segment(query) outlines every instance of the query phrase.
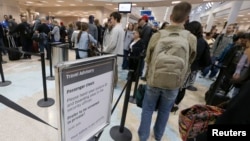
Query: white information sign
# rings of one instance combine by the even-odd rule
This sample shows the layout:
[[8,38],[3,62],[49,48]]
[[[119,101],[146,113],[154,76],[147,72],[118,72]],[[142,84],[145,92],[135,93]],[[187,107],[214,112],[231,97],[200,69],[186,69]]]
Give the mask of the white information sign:
[[60,107],[61,116],[60,120],[61,126],[61,140],[66,141],[86,141],[102,130],[106,126],[109,124],[111,113],[111,106],[113,90],[113,74],[115,60],[115,56],[107,57],[108,58],[99,57],[95,60],[91,59],[84,61],[80,63],[75,63],[78,65],[61,65],[59,72],[60,80],[59,80],[61,88],[59,88],[60,93],[59,95],[61,103],[59,107]]

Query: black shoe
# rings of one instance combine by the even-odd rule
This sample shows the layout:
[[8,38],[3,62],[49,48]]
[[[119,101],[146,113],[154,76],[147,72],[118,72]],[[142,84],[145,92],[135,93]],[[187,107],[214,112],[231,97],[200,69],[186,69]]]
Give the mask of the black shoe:
[[193,86],[189,86],[185,89],[192,91],[197,91],[197,88]]

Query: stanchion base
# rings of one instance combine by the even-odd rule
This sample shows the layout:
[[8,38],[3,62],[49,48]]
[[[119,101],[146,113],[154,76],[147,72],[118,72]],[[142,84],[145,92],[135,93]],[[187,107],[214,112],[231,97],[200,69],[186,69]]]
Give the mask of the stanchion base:
[[129,101],[131,103],[136,104],[136,99],[132,96],[130,96]]
[[47,98],[47,101],[46,101],[43,99],[42,99],[37,102],[38,106],[43,107],[47,107],[51,106],[56,102],[51,98]]
[[119,132],[120,126],[115,126],[113,127],[112,127],[110,131],[110,135],[114,141],[131,141],[132,139],[132,134],[129,129],[128,130],[125,126],[123,131],[121,134],[120,130]]
[[46,80],[55,80],[55,77],[53,76],[48,76],[47,75]]
[[11,81],[6,81],[4,82],[0,82],[0,87],[2,87],[7,86],[11,84]]

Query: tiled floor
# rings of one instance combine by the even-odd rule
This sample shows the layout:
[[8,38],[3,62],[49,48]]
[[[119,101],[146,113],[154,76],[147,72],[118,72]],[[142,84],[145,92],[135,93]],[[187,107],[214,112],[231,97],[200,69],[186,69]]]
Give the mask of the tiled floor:
[[[57,128],[57,111],[56,104],[46,108],[38,107],[37,102],[41,99],[43,99],[43,86],[42,79],[41,64],[38,57],[32,56],[32,60],[27,60],[9,61],[7,56],[2,56],[7,63],[3,64],[3,68],[5,79],[11,81],[11,85],[4,87],[0,87],[0,94],[24,108],[52,126]],[[0,141],[58,141],[58,130],[20,113],[0,103]],[[186,108],[194,104],[200,103],[204,103],[204,94],[211,82],[210,80],[197,78],[195,85],[199,90],[195,92],[187,91],[186,95],[180,106],[181,109],[175,113],[171,113],[167,127],[164,136],[163,141],[181,141],[178,131],[178,115],[180,110]],[[132,132],[132,141],[138,141],[137,129],[139,125],[141,109],[136,106],[135,104],[129,103],[125,126],[127,128]],[[111,117],[111,124],[105,128],[100,140],[101,141],[110,141],[114,140],[110,136],[110,128],[117,125],[120,125],[124,95],[123,96]],[[114,92],[113,104],[115,103],[126,81],[127,72],[119,69],[119,83]],[[56,99],[55,85],[55,81],[47,81],[48,98]],[[69,51],[69,60],[75,60],[74,51]],[[46,60],[46,76],[49,76],[49,62]],[[152,134],[149,141],[153,140]],[[155,112],[152,119],[155,120]]]

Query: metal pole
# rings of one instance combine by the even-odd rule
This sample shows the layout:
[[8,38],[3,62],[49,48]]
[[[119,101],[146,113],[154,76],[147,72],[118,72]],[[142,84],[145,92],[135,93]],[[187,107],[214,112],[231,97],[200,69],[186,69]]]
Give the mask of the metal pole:
[[11,81],[5,81],[3,69],[2,64],[2,54],[0,51],[0,70],[2,82],[0,82],[0,87],[7,86],[11,84]]
[[47,77],[47,80],[55,80],[55,77],[53,76],[52,65],[52,47],[50,43],[48,49],[49,50],[51,51],[47,51],[51,54],[47,55],[51,57],[49,59],[50,69],[50,76]]
[[120,126],[120,130],[118,131],[123,132],[124,130],[124,128],[126,117],[128,105],[130,94],[132,82],[132,74],[135,72],[129,71],[128,80],[128,82],[125,96],[123,109],[121,121]]
[[43,84],[44,98],[40,100],[39,100],[37,104],[41,107],[48,107],[54,104],[56,102],[52,99],[47,97],[47,91],[46,78],[45,65],[44,52],[41,52],[41,59],[42,75]]

